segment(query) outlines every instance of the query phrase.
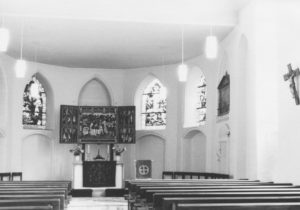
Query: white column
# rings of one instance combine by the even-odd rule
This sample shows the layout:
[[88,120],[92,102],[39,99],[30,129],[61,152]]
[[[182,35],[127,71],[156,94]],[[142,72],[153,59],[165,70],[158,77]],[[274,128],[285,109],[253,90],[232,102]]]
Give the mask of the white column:
[[115,184],[116,188],[121,188],[123,187],[124,173],[124,167],[123,163],[117,163],[116,165],[116,169]]
[[[81,159],[77,160],[76,159],[75,157],[73,164],[73,187],[74,189],[78,189],[83,187],[83,165]],[[79,155],[78,157],[80,157]]]

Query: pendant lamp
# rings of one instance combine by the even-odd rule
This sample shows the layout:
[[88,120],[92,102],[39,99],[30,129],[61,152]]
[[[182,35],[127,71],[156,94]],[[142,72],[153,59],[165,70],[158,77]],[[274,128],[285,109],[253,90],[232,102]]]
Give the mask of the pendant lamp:
[[6,52],[8,47],[9,39],[9,30],[3,27],[1,27],[0,30],[0,52]]
[[218,42],[217,37],[212,35],[212,29],[210,29],[210,35],[206,37],[205,48],[205,53],[207,58],[210,59],[215,59],[217,57],[218,51]]

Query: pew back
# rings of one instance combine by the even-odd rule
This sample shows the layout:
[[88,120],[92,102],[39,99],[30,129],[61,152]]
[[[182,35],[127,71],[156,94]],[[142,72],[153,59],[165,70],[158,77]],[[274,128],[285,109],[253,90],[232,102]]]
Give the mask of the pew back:
[[178,206],[177,210],[228,210],[299,210],[300,208],[300,203],[249,203],[229,203],[231,204],[225,203],[222,203],[218,204],[178,204]]

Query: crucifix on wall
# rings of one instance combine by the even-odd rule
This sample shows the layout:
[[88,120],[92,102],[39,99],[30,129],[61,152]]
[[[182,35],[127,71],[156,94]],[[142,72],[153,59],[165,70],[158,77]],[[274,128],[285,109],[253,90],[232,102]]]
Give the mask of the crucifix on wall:
[[294,70],[292,68],[291,64],[288,64],[288,73],[284,74],[284,79],[285,81],[290,80],[290,84],[289,86],[292,94],[295,100],[296,105],[299,105],[300,103],[299,96],[296,86],[295,81],[295,77],[299,76],[300,75],[300,71],[299,68],[298,68]]

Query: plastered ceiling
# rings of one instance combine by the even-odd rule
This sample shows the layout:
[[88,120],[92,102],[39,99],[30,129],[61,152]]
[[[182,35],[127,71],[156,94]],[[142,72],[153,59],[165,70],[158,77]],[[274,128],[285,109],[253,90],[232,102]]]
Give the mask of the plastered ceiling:
[[176,63],[181,62],[181,32],[184,27],[184,48],[185,59],[196,57],[203,53],[205,37],[211,32],[221,40],[233,29],[237,22],[238,11],[250,1],[246,0],[155,0],[150,1],[142,0],[111,0],[107,1],[91,0],[54,0],[50,1],[30,0],[25,1],[19,0],[0,0],[0,12],[3,16],[3,25],[10,30],[11,36],[8,55],[18,59],[20,53],[21,27],[22,21],[24,28],[23,37],[24,41],[23,50],[24,57],[28,60],[54,65],[85,68],[110,68],[125,69]]

